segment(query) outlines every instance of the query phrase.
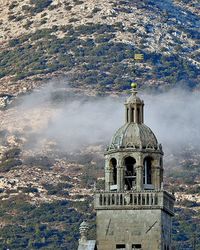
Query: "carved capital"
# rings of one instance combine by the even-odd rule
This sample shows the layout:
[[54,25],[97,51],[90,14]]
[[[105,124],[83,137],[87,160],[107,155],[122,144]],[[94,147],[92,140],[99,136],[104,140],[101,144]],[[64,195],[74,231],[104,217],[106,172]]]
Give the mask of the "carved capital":
[[137,169],[143,169],[143,165],[135,165],[134,168]]

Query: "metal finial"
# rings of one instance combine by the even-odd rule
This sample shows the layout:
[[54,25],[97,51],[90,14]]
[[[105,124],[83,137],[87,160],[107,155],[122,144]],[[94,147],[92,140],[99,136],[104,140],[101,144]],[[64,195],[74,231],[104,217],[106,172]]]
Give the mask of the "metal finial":
[[136,89],[137,87],[137,83],[131,83],[131,87],[132,89]]
[[131,93],[134,95],[138,94],[137,93],[137,83],[131,83]]

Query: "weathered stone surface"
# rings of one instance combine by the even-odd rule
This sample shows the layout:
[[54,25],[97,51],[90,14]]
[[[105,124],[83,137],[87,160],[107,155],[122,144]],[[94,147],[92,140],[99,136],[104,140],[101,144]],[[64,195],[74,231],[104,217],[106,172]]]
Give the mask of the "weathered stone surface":
[[95,249],[96,245],[96,241],[94,240],[88,240],[84,242],[80,242],[79,245],[78,250],[95,250],[96,248]]
[[132,94],[125,104],[125,125],[118,130],[113,137],[105,155],[106,156],[105,171],[105,191],[97,192],[95,196],[95,208],[97,212],[97,246],[98,250],[108,250],[123,249],[130,250],[134,249],[153,250],[171,250],[171,239],[172,221],[174,201],[174,196],[163,190],[163,163],[162,159],[163,155],[162,147],[158,143],[156,138],[151,129],[144,125],[143,112],[144,102],[136,96],[137,91],[133,89]]

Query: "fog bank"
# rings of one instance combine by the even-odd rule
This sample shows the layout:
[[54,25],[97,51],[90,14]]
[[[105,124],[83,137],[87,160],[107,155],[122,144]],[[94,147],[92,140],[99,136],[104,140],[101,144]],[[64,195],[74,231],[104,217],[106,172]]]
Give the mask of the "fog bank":
[[[52,84],[48,84],[39,91],[36,91],[29,95],[23,97],[21,104],[18,107],[18,119],[24,120],[23,126],[31,126],[32,128],[29,137],[29,147],[38,148],[43,147],[48,140],[56,141],[57,145],[64,151],[70,151],[78,149],[84,145],[100,143],[108,143],[116,129],[124,124],[124,97],[89,97],[78,95],[69,94],[66,87],[62,87]],[[200,143],[200,134],[199,130],[200,118],[199,114],[200,104],[200,97],[199,93],[193,93],[186,90],[175,89],[168,92],[159,94],[147,94],[138,92],[140,97],[145,101],[145,124],[151,128],[155,134],[159,142],[162,143],[164,149],[167,148],[178,149],[192,144],[197,145]],[[37,121],[41,125],[34,128],[32,125]],[[31,135],[36,136],[33,141]],[[26,131],[27,135],[30,132]]]

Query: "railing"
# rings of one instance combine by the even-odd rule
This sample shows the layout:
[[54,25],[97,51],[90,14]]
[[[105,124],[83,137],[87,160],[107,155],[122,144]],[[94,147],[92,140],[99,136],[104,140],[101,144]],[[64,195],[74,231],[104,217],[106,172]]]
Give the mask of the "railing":
[[158,208],[162,208],[173,214],[174,199],[173,196],[168,193],[164,191],[152,191],[138,192],[134,192],[130,191],[132,192],[100,192],[95,194],[95,209],[111,209],[115,208],[124,209],[136,209],[140,208],[143,209]]

